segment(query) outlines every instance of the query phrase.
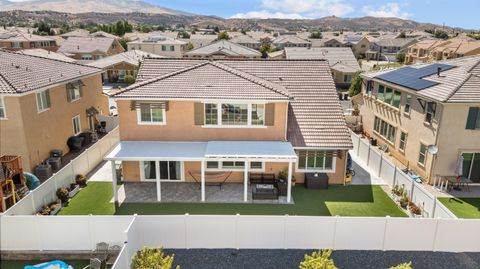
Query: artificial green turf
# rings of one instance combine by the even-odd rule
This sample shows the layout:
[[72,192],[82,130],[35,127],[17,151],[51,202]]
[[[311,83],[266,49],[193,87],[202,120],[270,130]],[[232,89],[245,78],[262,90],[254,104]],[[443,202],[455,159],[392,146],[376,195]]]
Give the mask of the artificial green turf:
[[[43,263],[47,261],[34,260],[30,261],[12,261],[2,260],[0,263],[0,268],[5,269],[18,269],[23,268],[26,266],[30,265],[30,266]],[[88,265],[89,265],[89,261],[87,260],[62,260],[66,263],[76,269],[79,268],[83,268]]]
[[443,204],[459,218],[480,218],[480,198],[455,198],[441,197],[443,198],[438,198]]
[[232,204],[210,203],[124,203],[115,208],[114,204],[110,202],[112,198],[112,187],[110,182],[91,182],[64,208],[60,211],[60,215],[84,215],[88,214],[99,215],[129,215],[133,214],[150,215],[199,214],[216,214],[229,215],[238,213],[242,215],[301,215],[324,216],[383,216],[402,217],[406,216],[379,186],[332,186],[327,190],[317,190],[305,189],[303,185],[298,185],[292,188],[292,195],[295,203],[291,205],[279,204]]

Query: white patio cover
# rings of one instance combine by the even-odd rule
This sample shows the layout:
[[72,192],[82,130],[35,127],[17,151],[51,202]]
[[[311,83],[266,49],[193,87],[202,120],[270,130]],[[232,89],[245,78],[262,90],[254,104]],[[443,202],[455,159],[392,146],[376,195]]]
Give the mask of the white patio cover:
[[239,158],[270,159],[295,160],[297,157],[293,148],[289,142],[273,141],[220,141],[198,142],[187,142],[143,141],[121,141],[105,158],[105,160],[137,161],[156,160],[162,160],[179,161],[183,160],[200,161],[215,158]]

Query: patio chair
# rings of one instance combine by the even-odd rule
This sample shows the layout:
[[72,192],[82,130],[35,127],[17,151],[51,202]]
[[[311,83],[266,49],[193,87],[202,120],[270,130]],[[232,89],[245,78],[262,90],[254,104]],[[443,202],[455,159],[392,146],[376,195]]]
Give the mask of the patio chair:
[[[205,182],[206,187],[207,186],[219,186],[221,190],[223,183],[224,185],[232,173],[232,171],[226,172],[218,171],[220,172],[205,172],[205,180],[219,180],[223,178],[223,180],[222,181],[212,182]],[[195,182],[201,186],[201,172],[197,170],[190,171],[190,169],[188,172]]]
[[90,260],[90,264],[84,267],[83,269],[101,269],[102,267],[102,263],[99,259],[95,258],[91,258]]
[[101,261],[101,263],[105,263],[107,261],[109,254],[108,252],[109,248],[109,244],[104,242],[101,242],[96,244],[96,248],[93,253],[92,258],[97,259]]

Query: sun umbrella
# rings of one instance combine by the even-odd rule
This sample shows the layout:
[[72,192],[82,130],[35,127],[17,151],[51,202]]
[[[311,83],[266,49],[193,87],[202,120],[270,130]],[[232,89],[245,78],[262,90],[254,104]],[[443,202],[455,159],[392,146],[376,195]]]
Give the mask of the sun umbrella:
[[460,178],[463,174],[463,167],[464,159],[463,155],[460,155],[457,161],[456,167],[455,170],[455,176],[456,174],[457,178]]

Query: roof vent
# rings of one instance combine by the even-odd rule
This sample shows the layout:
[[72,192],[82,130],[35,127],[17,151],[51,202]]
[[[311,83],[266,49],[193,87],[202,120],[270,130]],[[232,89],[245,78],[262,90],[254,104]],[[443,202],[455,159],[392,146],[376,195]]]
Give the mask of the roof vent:
[[438,67],[437,70],[437,76],[440,77],[441,75],[442,68],[440,67]]

